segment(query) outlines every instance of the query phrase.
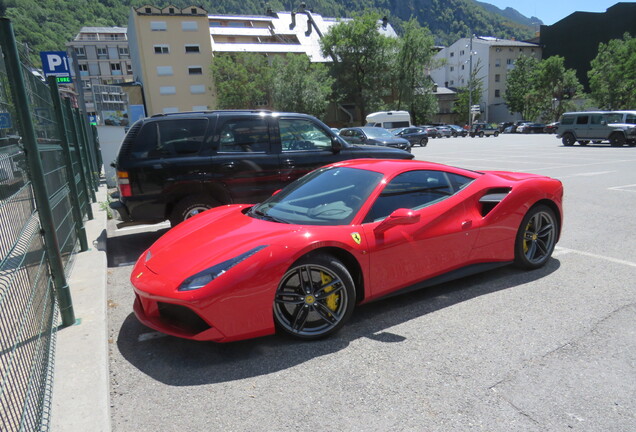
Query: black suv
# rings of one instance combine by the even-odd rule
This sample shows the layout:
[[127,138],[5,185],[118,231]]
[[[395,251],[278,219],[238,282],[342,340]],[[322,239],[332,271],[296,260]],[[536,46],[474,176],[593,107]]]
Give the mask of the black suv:
[[413,155],[402,150],[384,147],[352,145],[340,138],[327,126],[312,116],[303,114],[260,111],[207,111],[205,112],[158,115],[141,120],[132,125],[124,139],[115,165],[119,190],[110,206],[118,212],[122,222],[118,226],[160,222],[168,219],[174,225],[204,210],[224,204],[260,202],[285,185],[322,165],[355,158],[413,159]]

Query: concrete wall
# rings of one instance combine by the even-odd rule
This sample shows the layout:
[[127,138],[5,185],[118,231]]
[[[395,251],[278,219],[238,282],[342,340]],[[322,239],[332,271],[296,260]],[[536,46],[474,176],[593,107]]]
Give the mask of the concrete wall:
[[105,177],[107,185],[110,188],[116,187],[116,170],[110,164],[116,160],[122,142],[125,135],[125,128],[118,126],[97,126],[97,130],[99,139],[104,167]]

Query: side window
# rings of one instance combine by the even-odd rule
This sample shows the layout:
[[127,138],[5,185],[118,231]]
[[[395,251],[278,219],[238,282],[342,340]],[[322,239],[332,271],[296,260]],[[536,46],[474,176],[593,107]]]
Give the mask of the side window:
[[590,124],[595,125],[600,125],[603,118],[603,116],[599,114],[595,114],[597,115],[591,115],[590,118]]
[[158,130],[158,136],[157,145],[149,154],[150,157],[176,157],[195,154],[199,152],[204,138],[207,126],[207,119],[176,119],[157,122]]
[[157,131],[157,122],[151,122],[145,124],[142,128],[139,133],[134,139],[130,155],[134,159],[142,159],[150,157],[150,153],[155,151],[157,147],[158,134]]
[[564,125],[569,125],[574,123],[574,117],[570,116],[564,116],[561,120],[561,124]]
[[587,125],[588,123],[588,116],[586,115],[582,115],[577,117],[576,122],[577,125]]
[[397,209],[402,208],[417,210],[442,200],[454,193],[447,173],[440,171],[427,171],[419,170],[417,171],[410,171],[396,176],[391,182],[386,185],[384,189],[378,197],[365,219],[365,223],[379,220],[385,218]]
[[626,117],[625,123],[632,124],[636,124],[636,114],[627,114]]
[[280,118],[279,123],[281,144],[283,152],[289,151],[308,150],[322,150],[331,149],[332,145],[330,136],[313,122],[306,119],[290,119]]
[[252,152],[265,153],[269,151],[270,145],[270,139],[268,125],[266,119],[261,117],[249,118],[231,120],[225,123],[220,130],[219,145],[219,152],[227,153],[248,152]]

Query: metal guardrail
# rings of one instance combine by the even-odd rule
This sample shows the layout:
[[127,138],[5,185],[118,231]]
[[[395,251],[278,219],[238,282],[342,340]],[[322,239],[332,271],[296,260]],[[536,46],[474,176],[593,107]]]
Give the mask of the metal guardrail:
[[88,246],[83,224],[85,220],[92,219],[91,203],[95,198],[102,163],[95,131],[87,122],[87,116],[61,99],[54,79],[49,80],[48,85],[32,74],[30,68],[25,65],[26,56],[19,56],[10,20],[2,18],[0,22],[0,159],[0,426],[1,431],[47,431],[49,426],[53,363],[55,355],[55,336],[61,317],[61,326],[73,325],[75,320],[69,287],[66,280],[75,253],[86,250]]

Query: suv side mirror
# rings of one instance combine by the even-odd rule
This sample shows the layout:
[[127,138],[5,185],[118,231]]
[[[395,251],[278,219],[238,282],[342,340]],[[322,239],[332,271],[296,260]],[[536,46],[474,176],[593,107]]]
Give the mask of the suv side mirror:
[[334,136],[331,140],[332,144],[332,150],[334,153],[338,153],[342,150],[343,146],[343,145],[340,138],[338,136]]
[[394,211],[383,221],[375,228],[374,233],[382,233],[395,226],[402,225],[407,225],[414,224],[420,221],[420,214],[416,213],[412,210],[404,208],[399,208]]

